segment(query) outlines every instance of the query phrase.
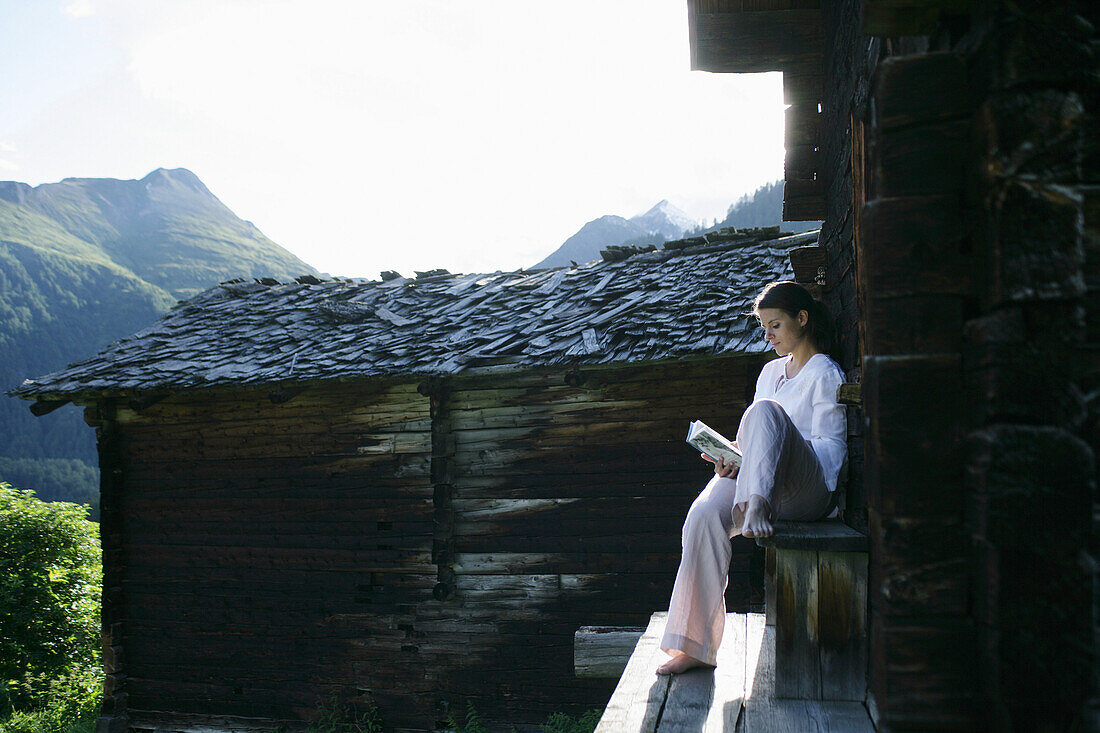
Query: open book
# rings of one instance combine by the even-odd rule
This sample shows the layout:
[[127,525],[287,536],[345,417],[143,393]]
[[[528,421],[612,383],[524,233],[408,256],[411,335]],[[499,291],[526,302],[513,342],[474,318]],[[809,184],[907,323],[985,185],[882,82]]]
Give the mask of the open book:
[[695,448],[715,460],[722,458],[726,464],[733,463],[740,467],[742,460],[742,454],[730,441],[701,421],[697,420],[690,423],[689,430],[686,441]]

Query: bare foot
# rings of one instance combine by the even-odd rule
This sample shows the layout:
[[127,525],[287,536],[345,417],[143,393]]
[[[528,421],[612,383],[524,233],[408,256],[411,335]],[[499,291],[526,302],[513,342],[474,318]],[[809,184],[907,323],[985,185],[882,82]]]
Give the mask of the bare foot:
[[696,667],[707,666],[711,666],[702,661],[688,655],[682,652],[677,651],[672,658],[657,668],[656,673],[660,675],[678,674]]
[[757,494],[751,494],[749,499],[742,526],[742,535],[749,538],[770,536],[775,532],[770,519],[771,513],[771,507],[763,497]]

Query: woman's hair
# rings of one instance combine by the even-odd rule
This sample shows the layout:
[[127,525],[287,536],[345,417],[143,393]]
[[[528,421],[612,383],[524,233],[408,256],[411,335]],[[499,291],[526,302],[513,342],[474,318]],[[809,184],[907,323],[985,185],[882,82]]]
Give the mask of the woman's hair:
[[805,310],[808,314],[808,321],[806,327],[814,344],[819,351],[832,355],[835,335],[832,320],[825,304],[813,297],[805,287],[793,281],[778,281],[767,285],[754,301],[752,313],[759,319],[759,309],[769,308],[782,310],[796,320],[800,311]]

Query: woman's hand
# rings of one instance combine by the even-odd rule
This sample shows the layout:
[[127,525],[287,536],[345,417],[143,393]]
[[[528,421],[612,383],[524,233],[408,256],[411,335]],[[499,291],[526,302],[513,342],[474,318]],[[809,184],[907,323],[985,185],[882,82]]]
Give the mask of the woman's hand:
[[701,457],[714,465],[714,471],[717,476],[728,478],[735,478],[739,471],[739,466],[732,461],[727,463],[720,457],[716,460],[702,452]]

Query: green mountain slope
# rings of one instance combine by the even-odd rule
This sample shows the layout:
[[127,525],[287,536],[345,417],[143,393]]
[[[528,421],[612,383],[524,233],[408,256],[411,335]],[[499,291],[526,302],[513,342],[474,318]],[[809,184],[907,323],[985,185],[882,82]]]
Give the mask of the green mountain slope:
[[784,181],[780,180],[762,186],[752,193],[744,195],[728,207],[726,219],[707,230],[715,230],[723,228],[747,228],[766,227],[779,225],[784,231],[795,232],[802,232],[820,228],[821,221],[809,221],[787,222],[782,221]]
[[[92,354],[113,341],[149,325],[179,300],[226,279],[269,276],[284,279],[317,272],[230,211],[189,171],[159,169],[140,180],[74,179],[33,187],[17,182],[0,182],[0,386],[8,390],[26,378],[46,374]],[[94,436],[73,406],[36,419],[25,402],[0,396],[0,470],[17,471],[20,487],[37,489],[42,497],[88,496],[95,490],[93,473],[73,469],[72,460],[95,464]]]
[[[158,169],[140,180],[72,179],[31,188],[22,184],[0,184],[0,197],[18,205],[19,209],[42,216],[77,239],[95,245],[108,259],[179,298],[186,298],[222,280],[233,277],[292,277],[317,271],[269,239],[252,224],[241,219],[212,194],[196,175],[185,169]],[[7,221],[0,217],[0,233]]]

